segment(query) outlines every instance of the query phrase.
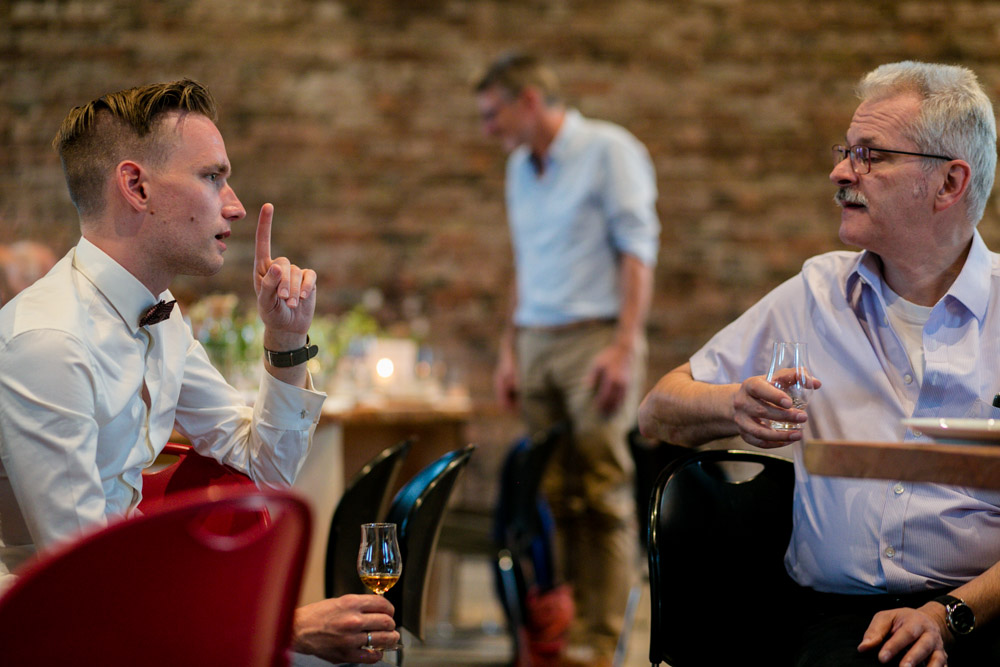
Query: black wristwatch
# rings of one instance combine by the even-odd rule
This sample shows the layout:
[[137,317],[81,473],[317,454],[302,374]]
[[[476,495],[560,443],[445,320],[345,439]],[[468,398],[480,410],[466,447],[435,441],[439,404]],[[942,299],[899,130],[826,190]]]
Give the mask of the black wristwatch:
[[315,345],[311,345],[307,334],[306,345],[301,348],[289,351],[277,352],[266,349],[264,349],[265,356],[269,364],[274,367],[281,368],[286,368],[295,366],[306,362],[318,354],[318,347]]
[[938,602],[944,606],[946,610],[946,618],[948,627],[953,634],[957,637],[969,635],[975,629],[975,618],[973,610],[962,600],[952,595],[943,595],[934,599],[934,602]]

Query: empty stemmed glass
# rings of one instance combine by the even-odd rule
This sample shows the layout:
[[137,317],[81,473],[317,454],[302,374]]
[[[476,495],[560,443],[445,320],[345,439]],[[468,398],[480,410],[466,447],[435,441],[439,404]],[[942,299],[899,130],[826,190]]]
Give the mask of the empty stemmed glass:
[[[357,569],[362,582],[371,591],[381,596],[396,584],[402,574],[402,556],[397,537],[397,525],[390,523],[367,523],[361,525],[361,541],[357,563]],[[395,644],[387,646],[373,646],[370,641],[363,649],[373,651],[389,651],[401,649],[403,644]]]
[[[769,383],[785,392],[791,399],[794,408],[804,409],[808,403],[814,384],[807,367],[807,344],[798,342],[775,342],[773,346],[772,359],[766,378]],[[802,428],[802,424],[797,422],[772,421],[770,427],[776,430],[793,430]]]

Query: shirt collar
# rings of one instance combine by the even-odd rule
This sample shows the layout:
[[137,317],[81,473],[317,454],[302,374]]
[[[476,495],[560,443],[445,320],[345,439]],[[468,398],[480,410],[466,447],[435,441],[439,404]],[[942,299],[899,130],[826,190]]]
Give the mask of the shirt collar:
[[[567,109],[560,127],[542,159],[546,168],[557,162],[564,160],[569,152],[573,137],[578,133],[583,121],[582,115],[576,109]],[[538,174],[532,162],[531,149],[527,144],[522,144],[516,148],[512,156],[524,168],[531,169],[532,173]]]
[[557,162],[563,159],[569,150],[573,138],[578,132],[583,120],[582,115],[575,109],[567,109],[564,115],[563,122],[553,140],[547,153],[546,158],[549,162]]
[[168,300],[173,298],[168,289],[158,297],[154,296],[138,279],[103,251],[85,238],[81,238],[76,247],[72,265],[95,286],[107,299],[133,333],[137,333],[139,328],[138,323],[142,314],[162,298]]
[[[984,318],[989,300],[990,288],[992,277],[992,255],[978,231],[974,230],[970,251],[960,273],[943,298],[951,298],[962,304],[980,321]],[[883,280],[881,259],[874,253],[866,250],[859,254],[853,269],[848,273],[844,286],[845,296],[849,302],[854,302],[858,292],[858,285],[864,281],[880,291]]]

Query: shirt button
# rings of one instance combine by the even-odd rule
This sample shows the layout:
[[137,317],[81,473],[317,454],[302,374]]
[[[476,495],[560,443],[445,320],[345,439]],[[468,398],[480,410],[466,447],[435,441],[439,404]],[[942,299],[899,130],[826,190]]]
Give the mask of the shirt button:
[[885,549],[884,553],[887,558],[893,558],[896,552],[894,548],[890,546]]
[[920,437],[922,436],[922,432],[918,430],[914,429],[912,432],[915,437]]
[[894,487],[893,489],[894,493],[898,495],[903,493],[904,492],[904,488],[903,484],[899,483],[897,483]]
[[904,383],[908,385],[912,383],[913,382],[913,378],[911,374],[908,373],[904,375],[903,380],[904,378]]

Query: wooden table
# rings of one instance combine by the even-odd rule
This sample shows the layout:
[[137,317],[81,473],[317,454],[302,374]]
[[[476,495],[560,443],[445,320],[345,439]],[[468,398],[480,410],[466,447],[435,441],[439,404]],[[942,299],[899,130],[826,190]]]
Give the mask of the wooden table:
[[324,410],[319,425],[320,429],[332,425],[340,426],[342,436],[342,468],[343,480],[345,485],[365,463],[386,448],[408,438],[416,438],[397,480],[396,490],[425,466],[449,451],[461,448],[468,444],[466,431],[471,411],[468,405],[388,403],[377,407],[359,405],[343,411]]
[[931,482],[961,486],[1000,489],[1000,446],[994,445],[844,441],[814,440],[803,442],[803,458],[806,469],[813,474],[845,477],[887,479],[922,482]]

